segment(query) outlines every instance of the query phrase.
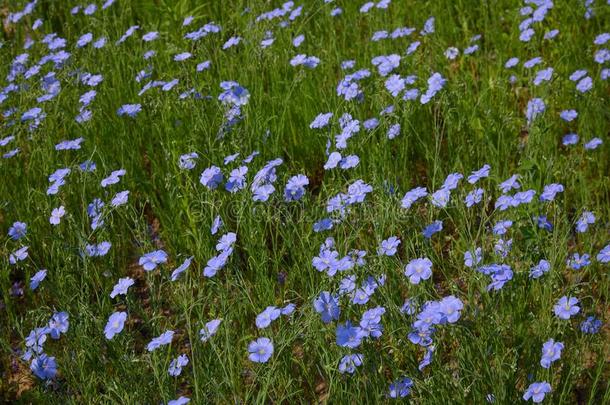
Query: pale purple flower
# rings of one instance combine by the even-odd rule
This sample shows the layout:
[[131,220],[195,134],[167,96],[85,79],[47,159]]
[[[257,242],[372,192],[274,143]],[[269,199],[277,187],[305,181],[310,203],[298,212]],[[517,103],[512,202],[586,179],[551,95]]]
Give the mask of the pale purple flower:
[[422,232],[423,236],[427,239],[430,239],[433,235],[439,232],[443,229],[443,223],[441,220],[437,220],[426,226]]
[[432,274],[432,262],[427,258],[418,258],[412,260],[406,265],[404,275],[409,277],[409,281],[413,284],[418,284],[422,280],[426,280],[430,278]]
[[506,193],[513,189],[519,189],[521,186],[519,182],[518,183],[519,176],[520,175],[516,174],[514,175],[513,175],[508,179],[503,182],[499,185],[500,190],[504,193]]
[[320,129],[328,125],[333,115],[332,111],[327,113],[322,113],[318,114],[310,124],[310,128],[313,129]]
[[225,50],[229,48],[237,45],[241,42],[242,38],[238,36],[234,36],[230,38],[223,44],[222,49]]
[[603,64],[609,61],[610,61],[610,50],[606,49],[600,49],[595,52],[594,57],[595,62],[599,64]]
[[212,235],[215,235],[223,224],[222,218],[219,215],[214,218],[210,231]]
[[128,290],[135,282],[132,278],[128,277],[124,278],[120,278],[113,288],[112,292],[111,292],[109,297],[114,298],[118,295],[126,295]]
[[465,56],[466,55],[470,55],[477,51],[479,49],[479,45],[478,44],[474,44],[465,48],[463,52]]
[[569,77],[569,80],[576,82],[578,81],[587,75],[587,70],[583,69],[581,70],[577,70],[572,73]]
[[594,137],[596,138],[593,138],[586,143],[584,145],[584,149],[587,150],[593,150],[595,149],[602,144],[603,144],[603,142],[600,138]]
[[305,188],[309,183],[309,179],[305,175],[299,174],[298,175],[291,177],[288,181],[286,185],[284,194],[284,198],[287,202],[300,200],[304,196],[305,192]]
[[504,235],[513,224],[513,221],[509,220],[504,220],[496,222],[493,228],[493,234],[496,235]]
[[189,364],[189,360],[186,354],[181,354],[181,355],[171,361],[169,367],[168,372],[170,376],[176,377],[180,375],[182,371],[182,368]]
[[476,188],[468,194],[467,195],[464,200],[465,203],[468,208],[472,207],[472,206],[477,204],[482,201],[483,193],[484,195],[484,190],[481,188]]
[[172,272],[171,277],[171,281],[175,281],[179,278],[181,274],[189,268],[194,257],[192,256],[187,258],[186,258],[183,263]]
[[200,331],[200,339],[203,343],[204,342],[208,341],[210,338],[216,334],[222,320],[220,319],[215,319],[206,323],[204,327]]
[[13,265],[17,264],[17,262],[25,260],[29,255],[28,252],[28,246],[25,246],[18,249],[9,255],[9,262],[12,266]]
[[570,122],[577,118],[578,114],[576,110],[570,109],[572,110],[563,110],[560,114],[560,116],[564,121],[569,122]]
[[215,247],[218,252],[228,252],[232,251],[233,246],[237,239],[237,234],[233,232],[229,232],[223,235],[222,235]]
[[67,333],[69,326],[69,316],[67,312],[56,312],[49,321],[48,325],[49,333],[53,339],[59,339],[61,334]]
[[590,225],[595,223],[596,219],[596,218],[593,212],[589,211],[584,211],[579,218],[576,223],[576,230],[578,233],[582,233],[586,232],[589,226]]
[[464,254],[464,265],[467,267],[471,268],[479,264],[482,260],[482,249],[478,246],[474,251],[474,256],[472,251],[466,251]]
[[42,269],[32,276],[30,280],[30,289],[32,290],[36,290],[41,282],[45,279],[47,274],[47,270],[46,269]]
[[144,42],[149,42],[154,40],[158,38],[159,37],[159,33],[155,31],[152,31],[145,34],[144,34],[142,38]]
[[324,170],[329,170],[337,167],[337,166],[340,162],[342,160],[342,156],[341,153],[335,151],[330,154],[327,161],[324,166]]
[[531,399],[535,403],[539,403],[543,401],[546,394],[551,392],[551,385],[545,381],[537,382],[530,384],[523,396],[523,399],[527,401]]
[[201,72],[210,68],[211,64],[211,61],[207,60],[196,65],[196,70],[197,72]]
[[258,329],[263,329],[269,326],[271,322],[279,318],[281,314],[281,310],[274,306],[268,306],[261,313],[257,315],[255,323]]
[[294,47],[298,47],[302,44],[305,39],[305,36],[302,34],[300,34],[293,39],[292,43]]
[[114,312],[109,318],[104,331],[105,336],[107,340],[112,340],[115,335],[120,333],[123,329],[127,316],[127,312]]
[[396,123],[396,124],[391,125],[389,129],[388,130],[387,135],[388,139],[392,140],[400,134],[401,127],[400,124]]
[[152,271],[160,264],[166,263],[168,258],[167,254],[162,250],[157,250],[144,254],[139,260],[139,265],[143,266],[145,271]]
[[83,34],[77,41],[77,48],[81,48],[85,46],[91,42],[93,38],[93,37],[92,33],[85,33],[87,34]]
[[338,298],[332,295],[328,291],[323,291],[314,301],[314,308],[316,312],[320,313],[323,323],[329,323],[334,320],[338,320],[340,315],[340,311],[339,302]]
[[529,277],[535,279],[539,278],[550,270],[551,266],[549,262],[547,260],[541,259],[538,264],[530,269],[530,272]]
[[484,165],[479,169],[472,172],[470,176],[468,178],[468,183],[473,184],[477,183],[480,179],[485,178],[489,176],[490,169],[491,167],[487,164]]
[[529,124],[537,117],[543,113],[546,109],[546,105],[542,99],[538,98],[533,98],[528,102],[527,107],[525,112],[528,124]]
[[533,81],[533,84],[537,86],[541,84],[542,82],[551,80],[554,69],[551,67],[544,69],[538,71]]
[[211,166],[203,171],[200,178],[200,183],[209,189],[213,189],[217,188],[219,184],[223,181],[224,178],[220,168],[216,166]]
[[391,236],[391,237],[387,239],[382,241],[380,246],[377,251],[378,255],[392,256],[396,254],[397,249],[401,242],[399,238],[395,236]]
[[363,354],[353,354],[349,355],[345,355],[341,360],[338,369],[341,374],[347,373],[352,374],[355,372],[356,368],[362,365],[363,358]]
[[190,58],[192,57],[192,54],[188,52],[182,52],[184,53],[180,53],[174,56],[173,60],[176,61],[180,62]]
[[610,243],[600,250],[600,251],[596,257],[599,262],[602,263],[609,263],[610,261]]
[[590,91],[593,86],[593,82],[591,78],[590,77],[586,77],[582,79],[577,83],[576,88],[580,93],[584,93]]
[[607,32],[597,35],[593,42],[594,42],[595,45],[603,45],[610,40],[610,33]]
[[553,39],[559,34],[559,30],[558,29],[554,29],[549,31],[544,34],[544,38],[545,40],[549,40]]
[[394,74],[389,77],[385,82],[385,87],[388,91],[393,97],[397,97],[400,92],[405,89],[405,81],[399,74]]
[[248,171],[248,166],[241,166],[235,169],[230,172],[229,177],[225,185],[225,189],[230,192],[234,193],[246,187],[246,175]]
[[120,116],[126,115],[133,118],[134,117],[142,110],[141,104],[123,104],[117,111],[117,115]]
[[57,365],[54,357],[49,357],[47,354],[43,353],[33,359],[30,366],[30,369],[38,378],[47,380],[55,378],[57,371]]
[[534,34],[535,34],[535,32],[532,28],[528,28],[521,32],[519,37],[520,41],[525,42],[529,42]]
[[229,251],[224,251],[219,254],[211,258],[207,263],[205,269],[204,267],[203,275],[209,278],[215,276],[217,272],[223,268],[226,264],[228,260],[229,256],[231,252]]
[[562,351],[565,345],[561,342],[555,342],[553,338],[543,344],[542,351],[542,357],[540,361],[541,366],[546,369],[550,368],[551,363],[555,361],[560,359],[561,355],[561,351]]
[[433,193],[430,200],[431,202],[435,207],[444,208],[446,207],[450,200],[451,195],[451,191],[449,189],[445,188],[441,188]]
[[164,345],[168,345],[171,344],[173,338],[174,332],[175,331],[169,330],[154,338],[148,343],[147,347],[147,351],[151,352]]
[[524,68],[529,69],[543,62],[541,57],[535,57],[523,63]]
[[553,308],[555,315],[559,318],[565,320],[576,314],[580,311],[580,307],[578,306],[579,300],[574,297],[562,296],[557,302]]
[[506,61],[504,67],[507,68],[511,68],[515,66],[519,63],[519,58],[513,57],[510,58],[510,59]]
[[118,192],[112,199],[110,204],[114,207],[118,207],[127,203],[128,201],[128,197],[130,192],[129,190],[125,190],[125,191]]
[[455,47],[450,47],[446,49],[444,53],[445,57],[450,60],[454,60],[459,54],[459,49]]
[[556,183],[551,183],[553,184],[545,185],[545,186],[543,191],[540,196],[540,201],[553,201],[558,193],[563,193],[564,189],[563,185]]
[[266,363],[271,357],[274,351],[273,343],[270,339],[265,337],[261,337],[256,340],[251,342],[248,347],[249,356],[247,357],[253,362],[262,363]]
[[401,201],[401,207],[407,209],[408,209],[418,200],[428,195],[426,188],[422,187],[416,187],[406,193]]
[[17,222],[12,223],[14,224],[9,228],[8,235],[12,240],[18,240],[26,236],[27,232],[27,225],[26,223],[17,221]]

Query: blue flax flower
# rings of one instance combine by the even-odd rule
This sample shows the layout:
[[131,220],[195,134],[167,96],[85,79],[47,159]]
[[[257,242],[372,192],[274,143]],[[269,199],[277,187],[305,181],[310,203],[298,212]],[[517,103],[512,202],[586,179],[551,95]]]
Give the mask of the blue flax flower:
[[111,340],[114,336],[122,331],[127,317],[127,312],[114,312],[109,318],[104,331],[106,339]]
[[48,329],[50,336],[54,339],[59,339],[61,334],[66,333],[69,327],[69,316],[67,312],[58,312],[54,313],[51,319],[49,320]]
[[274,306],[267,306],[261,313],[257,315],[255,323],[258,329],[263,329],[267,327],[275,320],[279,318],[281,314],[281,310]]
[[16,241],[26,236],[27,232],[27,227],[26,223],[17,221],[17,222],[12,223],[14,224],[9,228],[8,235],[10,238]]
[[584,211],[577,221],[576,224],[576,232],[581,233],[582,233],[586,232],[590,224],[594,224],[596,220],[596,218],[593,212],[588,211]]
[[610,261],[610,244],[608,244],[600,250],[601,251],[597,254],[596,259],[601,263],[609,263]]
[[130,287],[134,284],[134,280],[129,277],[125,277],[127,278],[120,278],[113,288],[112,292],[111,292],[109,297],[114,298],[118,295],[126,295],[129,288]]
[[117,110],[117,114],[118,116],[122,116],[126,115],[133,118],[134,117],[142,110],[141,104],[124,104]]
[[189,364],[189,360],[186,354],[181,354],[181,355],[171,361],[168,371],[169,375],[175,377],[179,376],[182,372],[182,368]]
[[579,300],[574,297],[562,296],[557,302],[553,308],[554,312],[557,317],[561,319],[566,320],[575,315],[580,311],[580,307],[578,306]]
[[430,278],[432,274],[432,262],[427,258],[418,258],[412,260],[406,265],[404,275],[409,277],[409,281],[413,284],[418,284],[422,280],[426,280]]
[[340,315],[340,311],[339,302],[337,298],[326,291],[323,291],[314,301],[314,308],[321,316],[323,323],[329,323],[334,320],[338,320]]
[[162,250],[157,250],[144,254],[139,260],[139,265],[143,266],[145,271],[152,271],[160,264],[166,263],[168,259],[168,255]]
[[411,391],[411,387],[413,386],[413,380],[407,377],[402,377],[390,384],[388,396],[391,398],[403,398],[409,395]]
[[549,271],[551,267],[550,263],[547,260],[541,259],[538,264],[530,269],[530,273],[528,277],[536,279],[540,277]]
[[425,227],[422,233],[423,235],[426,239],[430,239],[433,235],[439,232],[443,229],[443,223],[441,220],[437,220]]
[[171,277],[171,281],[175,281],[179,278],[181,274],[189,268],[194,257],[192,256],[187,258],[186,258],[183,263],[172,272]]
[[216,166],[212,166],[205,169],[202,173],[200,179],[200,183],[205,186],[209,189],[213,189],[217,188],[219,184],[223,181],[224,178],[220,168]]
[[430,197],[430,202],[436,207],[443,208],[447,207],[451,198],[451,190],[443,187],[435,191]]
[[356,368],[362,365],[363,358],[363,354],[351,354],[349,355],[345,355],[341,360],[338,368],[340,373],[343,374],[347,373],[352,374],[355,372]]
[[151,352],[164,345],[167,345],[171,343],[173,338],[174,332],[175,331],[169,330],[154,338],[148,343],[147,347],[147,351]]
[[553,362],[560,359],[561,355],[561,351],[562,351],[565,345],[561,342],[555,342],[553,338],[543,344],[542,351],[542,357],[540,363],[542,367],[548,369]]
[[346,321],[346,323],[338,325],[336,331],[336,341],[337,345],[354,349],[358,347],[361,343],[364,336],[362,329],[358,326],[353,326],[350,321]]
[[578,253],[574,253],[571,257],[567,259],[567,265],[571,267],[574,270],[578,270],[589,265],[591,263],[589,254],[583,254],[582,256]]
[[531,399],[535,403],[539,403],[543,401],[546,394],[551,392],[551,385],[545,381],[540,382],[535,382],[530,385],[527,389],[522,398],[527,401]]
[[256,340],[251,342],[248,347],[249,356],[247,357],[252,361],[258,363],[266,363],[271,357],[274,351],[274,347],[272,342],[269,338],[261,337]]
[[30,282],[30,289],[32,290],[36,290],[41,282],[45,279],[47,274],[47,270],[45,269],[41,269],[43,270],[38,271],[35,275],[31,277]]
[[30,366],[31,371],[39,378],[45,380],[52,379],[56,376],[57,372],[57,365],[54,357],[50,357],[44,353],[39,356],[33,359]]
[[586,318],[586,320],[581,323],[580,328],[583,333],[591,334],[595,334],[600,330],[602,325],[602,321],[598,319],[594,316],[590,316]]
[[396,254],[398,246],[400,245],[401,241],[398,237],[392,236],[387,239],[382,241],[380,246],[377,251],[378,255],[392,256]]
[[204,327],[200,331],[200,338],[202,342],[206,342],[207,341],[213,336],[217,333],[219,327],[222,320],[220,319],[215,319],[206,323]]
[[490,168],[489,164],[485,164],[484,166],[477,170],[472,172],[472,174],[468,177],[468,181],[470,184],[474,184],[478,182],[480,179],[485,178],[489,176]]
[[305,193],[305,187],[310,183],[307,177],[301,174],[299,174],[290,178],[287,183],[284,194],[284,198],[287,202],[300,200]]

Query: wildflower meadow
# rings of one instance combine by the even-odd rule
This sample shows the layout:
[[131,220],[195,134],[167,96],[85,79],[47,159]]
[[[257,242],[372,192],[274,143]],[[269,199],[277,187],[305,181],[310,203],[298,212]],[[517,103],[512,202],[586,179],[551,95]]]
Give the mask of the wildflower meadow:
[[610,280],[610,0],[294,0],[11,0],[0,5],[0,403],[67,404],[361,404],[384,403],[443,404],[610,404]]

